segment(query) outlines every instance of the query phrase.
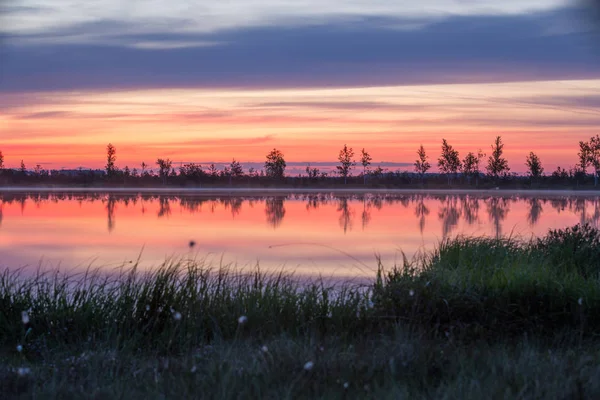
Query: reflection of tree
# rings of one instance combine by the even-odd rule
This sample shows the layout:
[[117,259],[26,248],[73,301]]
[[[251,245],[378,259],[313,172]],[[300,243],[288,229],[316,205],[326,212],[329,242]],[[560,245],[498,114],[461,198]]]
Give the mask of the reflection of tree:
[[426,217],[430,214],[430,210],[427,207],[424,202],[424,197],[420,196],[417,201],[417,203],[415,209],[415,216],[420,219],[419,220],[419,228],[421,235],[423,235],[426,219]]
[[505,198],[495,197],[491,197],[486,201],[488,215],[489,219],[493,224],[496,238],[501,237],[502,233],[502,223],[506,217],[510,207],[509,200]]
[[307,199],[306,208],[309,212],[312,209],[318,209],[321,202],[318,196],[314,195],[309,195]]
[[559,213],[567,208],[568,204],[568,200],[565,198],[559,198],[557,199],[551,199],[550,202],[552,208],[556,210],[557,213]]
[[273,197],[271,198],[267,198],[265,202],[265,211],[267,219],[267,223],[274,228],[278,228],[282,221],[285,215],[286,211],[284,205],[284,197]]
[[230,197],[225,199],[223,203],[224,203],[225,208],[230,208],[231,213],[233,218],[235,218],[241,211],[241,209],[244,199],[239,197]]
[[579,214],[580,218],[580,223],[584,225],[587,221],[586,210],[586,200],[583,198],[578,197],[575,201],[575,206],[574,210],[576,214]]
[[600,218],[600,203],[598,199],[596,198],[592,200],[594,204],[594,212],[591,217],[591,223],[596,227]]
[[170,201],[169,201],[168,197],[164,196],[160,196],[162,197],[159,197],[159,210],[157,216],[160,218],[166,216],[168,217],[171,213]]
[[107,213],[107,217],[108,231],[111,232],[113,231],[115,223],[115,212],[116,200],[114,196],[110,195],[108,195],[107,205],[106,207]]
[[367,227],[371,220],[371,212],[370,210],[371,206],[369,202],[368,202],[366,198],[363,198],[363,202],[362,221],[362,228],[363,230]]
[[3,204],[0,200],[0,226],[1,228],[3,217]]
[[338,198],[338,206],[337,211],[341,213],[339,219],[339,224],[343,229],[345,234],[348,230],[352,230],[352,224],[353,210],[349,206],[348,202],[348,198],[344,197]]
[[527,218],[528,222],[531,227],[534,227],[537,223],[543,211],[542,203],[539,199],[535,198],[529,198],[528,201],[530,206]]
[[479,204],[480,200],[478,198],[468,197],[464,196],[461,200],[462,204],[462,213],[465,221],[470,225],[475,224],[479,219],[479,209],[480,205]]
[[458,197],[454,196],[448,196],[443,202],[439,212],[438,211],[438,216],[442,221],[442,238],[447,238],[457,226],[460,219],[460,212],[458,206]]

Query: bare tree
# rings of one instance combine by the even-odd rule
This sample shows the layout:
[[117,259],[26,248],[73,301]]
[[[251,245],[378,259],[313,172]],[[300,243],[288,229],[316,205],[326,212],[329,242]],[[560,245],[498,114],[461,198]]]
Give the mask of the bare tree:
[[488,159],[488,164],[486,167],[488,174],[496,179],[502,174],[510,171],[507,160],[503,156],[502,158],[503,152],[504,144],[502,143],[501,136],[497,136],[494,143],[491,147],[492,147],[492,154]]
[[115,163],[116,161],[116,148],[110,142],[107,146],[107,163],[105,167],[107,175],[109,178],[115,175],[116,169]]
[[1,173],[4,168],[4,157],[2,151],[0,151],[0,171]]
[[361,151],[361,163],[363,167],[363,184],[367,185],[366,184],[366,178],[368,170],[372,160],[372,158],[368,152],[363,148]]
[[275,148],[266,156],[265,168],[266,174],[269,177],[277,179],[283,179],[284,175],[286,164],[283,153]]
[[446,174],[448,178],[448,184],[450,185],[452,175],[456,176],[461,167],[461,163],[458,151],[452,148],[452,146],[447,143],[446,139],[443,139],[442,144],[442,153],[438,160],[438,166],[441,172]]
[[348,148],[346,144],[345,144],[343,149],[339,151],[338,159],[341,165],[337,166],[338,173],[344,178],[344,182],[346,185],[348,175],[350,175],[351,170],[355,163],[353,159],[354,153],[352,148]]
[[415,171],[419,174],[421,183],[423,183],[425,173],[431,168],[431,164],[428,161],[428,157],[422,144],[417,151],[418,159],[414,162],[415,167]]

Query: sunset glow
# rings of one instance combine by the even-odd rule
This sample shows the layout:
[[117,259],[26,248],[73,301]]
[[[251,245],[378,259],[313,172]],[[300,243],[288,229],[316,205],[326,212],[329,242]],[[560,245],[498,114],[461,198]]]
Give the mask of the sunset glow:
[[100,5],[77,1],[20,0],[0,7],[0,34],[4,35],[0,112],[0,147],[8,168],[41,166],[47,169],[105,167],[105,147],[109,142],[117,147],[117,167],[136,168],[143,162],[153,167],[159,156],[179,163],[228,163],[234,158],[247,167],[260,168],[268,151],[275,147],[284,153],[292,175],[302,172],[306,164],[333,163],[344,143],[358,151],[364,147],[372,154],[374,165],[385,161],[389,170],[411,170],[419,144],[423,144],[435,166],[443,137],[463,155],[470,151],[488,151],[495,136],[502,135],[511,172],[524,172],[525,155],[535,150],[549,173],[558,166],[569,168],[576,164],[578,142],[595,134],[600,118],[598,54],[586,9],[562,0],[488,1],[426,0],[417,5],[408,1],[334,1],[322,4],[313,0],[294,2],[234,1],[225,7],[213,2],[151,3],[107,1]]
[[106,144],[110,141],[117,147],[119,166],[139,167],[140,162],[152,163],[158,157],[169,157],[176,162],[229,162],[233,157],[244,162],[261,162],[272,147],[280,148],[291,162],[311,162],[334,161],[343,143],[358,149],[364,147],[370,150],[376,162],[414,163],[416,148],[422,143],[433,156],[438,155],[441,139],[445,138],[462,153],[479,149],[487,150],[496,135],[502,135],[506,144],[506,155],[514,171],[524,171],[523,161],[530,150],[535,150],[550,168],[560,165],[567,167],[575,164],[578,141],[593,135],[600,118],[600,111],[579,101],[599,92],[600,80],[582,81],[555,81],[483,84],[404,86],[334,89],[229,90],[174,89],[101,92],[97,91],[12,94],[4,95],[2,102],[5,112],[0,118],[3,128],[3,146],[7,166],[16,168],[22,159],[29,164],[43,164],[46,168],[79,167],[103,168]]

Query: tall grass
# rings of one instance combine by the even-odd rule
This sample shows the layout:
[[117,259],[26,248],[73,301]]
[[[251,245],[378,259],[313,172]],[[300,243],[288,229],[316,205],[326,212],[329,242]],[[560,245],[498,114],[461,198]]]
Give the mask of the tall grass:
[[558,231],[551,231],[546,237],[525,242],[512,239],[473,238],[461,237],[443,242],[433,253],[414,264],[407,263],[401,268],[395,268],[386,274],[381,273],[375,288],[375,296],[378,312],[383,315],[395,317],[444,334],[459,333],[487,337],[517,335],[527,332],[542,335],[552,335],[558,330],[571,329],[582,335],[600,333],[600,320],[591,317],[600,312],[600,231],[585,225]]
[[151,273],[140,273],[135,267],[110,276],[93,270],[80,275],[46,274],[29,275],[6,271],[0,277],[0,392],[8,398],[191,398],[432,398],[593,398],[600,395],[600,340],[600,322],[594,318],[600,310],[600,232],[588,225],[550,232],[546,237],[529,241],[461,237],[441,243],[431,254],[385,271],[381,266],[376,280],[370,288],[348,285],[326,286],[323,282],[300,283],[291,276],[262,274],[258,269],[252,274],[240,274],[229,268],[210,269],[199,261],[169,261]]

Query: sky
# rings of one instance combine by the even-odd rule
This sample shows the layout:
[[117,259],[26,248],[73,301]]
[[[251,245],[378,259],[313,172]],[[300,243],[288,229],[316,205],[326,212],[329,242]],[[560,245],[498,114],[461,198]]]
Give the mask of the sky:
[[281,149],[290,165],[299,170],[304,164],[323,165],[335,162],[342,145],[369,151],[375,165],[382,163],[392,169],[410,169],[420,144],[424,145],[435,165],[443,137],[462,154],[480,149],[489,154],[494,137],[501,134],[512,171],[523,172],[526,154],[535,151],[549,173],[559,165],[566,168],[577,163],[578,142],[596,134],[600,119],[600,50],[597,27],[589,16],[593,10],[561,0],[439,0],[403,1],[373,0],[232,0],[228,1],[146,0],[0,0],[0,146],[7,167],[17,167],[22,159],[29,168],[38,163],[47,168],[104,167],[106,146],[109,142],[117,147],[117,166],[132,168],[167,156],[176,162],[229,162],[234,158],[246,165],[259,166],[272,148]]

